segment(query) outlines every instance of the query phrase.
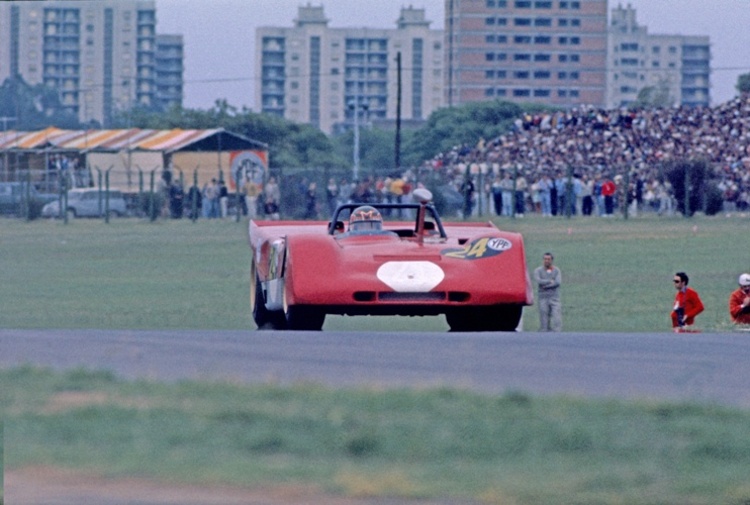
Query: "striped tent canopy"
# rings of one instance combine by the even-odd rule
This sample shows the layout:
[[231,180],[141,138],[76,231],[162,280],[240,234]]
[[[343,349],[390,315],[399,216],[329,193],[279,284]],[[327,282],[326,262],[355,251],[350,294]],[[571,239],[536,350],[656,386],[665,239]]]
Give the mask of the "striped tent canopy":
[[160,130],[132,128],[128,129],[100,130],[62,130],[52,126],[40,131],[26,132],[10,130],[0,133],[0,150],[48,151],[109,152],[127,150],[160,152],[168,154],[180,151],[227,151],[247,149],[268,149],[265,144],[225,130],[221,128],[211,129],[182,129]]

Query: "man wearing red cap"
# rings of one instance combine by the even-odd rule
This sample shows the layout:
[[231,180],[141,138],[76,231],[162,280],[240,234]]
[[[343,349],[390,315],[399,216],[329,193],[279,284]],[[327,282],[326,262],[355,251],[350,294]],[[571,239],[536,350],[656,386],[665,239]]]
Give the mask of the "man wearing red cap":
[[750,274],[744,273],[740,275],[738,280],[739,286],[730,296],[729,303],[729,311],[733,322],[737,324],[745,324],[750,325]]

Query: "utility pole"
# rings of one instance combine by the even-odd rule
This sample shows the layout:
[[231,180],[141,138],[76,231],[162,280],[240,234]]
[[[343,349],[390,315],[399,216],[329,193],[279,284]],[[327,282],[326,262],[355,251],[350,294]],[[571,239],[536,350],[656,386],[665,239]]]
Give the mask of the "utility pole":
[[402,80],[401,52],[398,52],[396,57],[397,67],[397,92],[396,115],[396,124],[395,147],[395,169],[400,172],[401,122]]

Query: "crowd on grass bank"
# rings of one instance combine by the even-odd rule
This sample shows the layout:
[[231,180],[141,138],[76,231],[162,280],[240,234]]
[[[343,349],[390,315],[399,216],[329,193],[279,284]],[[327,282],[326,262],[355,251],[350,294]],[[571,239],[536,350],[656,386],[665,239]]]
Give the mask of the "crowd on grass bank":
[[603,185],[615,184],[614,200],[621,205],[635,201],[634,208],[650,208],[670,213],[674,207],[672,190],[662,171],[666,162],[704,160],[710,164],[723,196],[726,210],[746,210],[750,204],[750,93],[714,107],[685,107],[635,110],[627,109],[605,110],[589,107],[524,116],[515,120],[513,131],[490,140],[479,139],[476,145],[460,145],[425,162],[426,167],[439,173],[457,187],[465,182],[465,174],[491,174],[493,181],[483,191],[503,194],[500,185],[510,177],[523,207],[516,210],[547,213],[546,199],[550,183],[559,189],[572,170],[578,211],[584,212],[583,200],[590,196],[595,206],[602,198]]

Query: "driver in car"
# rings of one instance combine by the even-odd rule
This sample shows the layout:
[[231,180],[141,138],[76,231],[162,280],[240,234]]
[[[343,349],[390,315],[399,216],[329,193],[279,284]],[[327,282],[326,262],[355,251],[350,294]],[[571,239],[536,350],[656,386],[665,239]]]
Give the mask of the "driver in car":
[[383,221],[382,216],[378,210],[371,206],[362,206],[357,208],[351,213],[349,221],[349,232],[357,232],[378,231],[382,230],[382,225]]

